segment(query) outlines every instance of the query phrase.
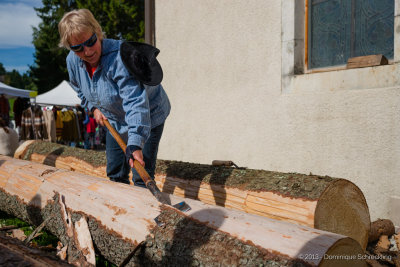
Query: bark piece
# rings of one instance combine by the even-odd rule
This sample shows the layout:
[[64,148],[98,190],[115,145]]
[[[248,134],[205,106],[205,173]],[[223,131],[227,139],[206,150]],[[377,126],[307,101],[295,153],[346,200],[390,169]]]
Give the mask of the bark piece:
[[396,233],[398,234],[394,234],[393,237],[394,239],[398,250],[400,251],[400,233]]
[[[357,242],[345,236],[263,217],[217,206],[212,206],[190,199],[184,199],[193,209],[184,214],[168,206],[160,205],[147,189],[111,182],[107,180],[69,171],[61,171],[41,164],[0,156],[0,209],[10,211],[16,216],[27,217],[32,221],[38,220],[31,217],[41,215],[42,221],[52,215],[45,227],[59,237],[62,243],[73,247],[75,242],[67,242],[72,233],[68,228],[84,216],[88,218],[88,225],[94,244],[103,256],[115,264],[120,264],[141,241],[145,240],[147,244],[139,249],[128,265],[156,266],[221,265],[247,265],[308,266],[312,265],[327,266],[365,266],[366,262],[356,257],[364,252]],[[154,220],[157,215],[166,227],[157,227]],[[180,197],[170,196],[172,204],[183,201]],[[26,212],[29,210],[40,211],[39,213]]]
[[76,237],[76,243],[78,250],[80,250],[89,264],[95,265],[95,254],[92,240],[90,234],[89,228],[86,220],[84,216],[80,220],[75,222],[74,225],[74,234]]
[[12,232],[10,233],[9,233],[12,238],[15,238],[21,241],[25,240],[27,238],[23,230],[19,229],[14,229],[10,231]]
[[395,233],[395,229],[394,225],[392,221],[387,219],[379,219],[371,223],[371,226],[369,234],[368,241],[370,243],[376,241],[380,238],[381,235],[391,236]]
[[86,221],[83,217],[74,223],[71,217],[71,213],[67,211],[67,208],[65,202],[65,196],[56,193],[54,197],[55,202],[56,206],[58,202],[58,204],[61,217],[66,231],[66,235],[64,238],[68,240],[67,247],[67,254],[68,262],[76,266],[95,266],[95,261],[94,249],[91,241],[90,234],[88,230]]
[[384,251],[389,250],[390,244],[390,242],[387,235],[381,235],[377,244],[377,248]]
[[67,258],[67,253],[68,245],[64,246],[63,245],[59,240],[56,250],[57,248],[57,252],[56,255],[62,260],[66,260]]

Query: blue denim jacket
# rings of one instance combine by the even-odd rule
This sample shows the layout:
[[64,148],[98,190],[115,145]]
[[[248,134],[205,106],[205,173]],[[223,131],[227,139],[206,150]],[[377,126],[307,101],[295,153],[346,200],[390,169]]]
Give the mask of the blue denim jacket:
[[171,109],[168,97],[161,84],[156,86],[143,86],[130,74],[122,62],[119,49],[122,41],[109,39],[102,40],[102,55],[98,66],[91,79],[87,71],[84,63],[72,50],[67,57],[67,66],[71,85],[82,101],[81,105],[90,109],[94,107],[98,108],[109,120],[111,125],[119,132],[128,145],[134,145],[143,148],[145,142],[149,136],[151,129],[164,123]]

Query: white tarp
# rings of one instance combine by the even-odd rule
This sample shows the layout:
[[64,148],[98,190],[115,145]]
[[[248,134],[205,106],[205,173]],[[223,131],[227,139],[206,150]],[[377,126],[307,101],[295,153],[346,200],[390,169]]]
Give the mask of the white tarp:
[[52,105],[67,106],[71,106],[80,105],[81,101],[77,95],[77,94],[69,84],[68,82],[64,80],[58,86],[51,90],[45,93],[41,94],[36,97],[36,104],[43,105]]
[[3,94],[8,98],[20,97],[27,98],[35,97],[37,93],[34,91],[27,90],[15,88],[0,82],[0,95]]

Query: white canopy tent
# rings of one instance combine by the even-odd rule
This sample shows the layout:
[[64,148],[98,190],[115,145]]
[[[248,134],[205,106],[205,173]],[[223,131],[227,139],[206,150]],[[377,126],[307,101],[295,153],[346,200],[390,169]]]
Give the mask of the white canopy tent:
[[36,104],[43,105],[52,105],[67,106],[71,106],[80,105],[81,101],[77,95],[77,94],[73,89],[68,82],[64,80],[58,86],[51,90],[36,97]]
[[35,97],[37,94],[37,92],[33,91],[15,88],[0,82],[0,95],[3,94],[7,97],[5,98],[13,98],[17,97],[30,98]]

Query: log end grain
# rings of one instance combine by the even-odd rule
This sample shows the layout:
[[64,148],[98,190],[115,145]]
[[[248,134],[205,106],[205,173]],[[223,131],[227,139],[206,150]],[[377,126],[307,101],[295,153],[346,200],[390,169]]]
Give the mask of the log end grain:
[[370,216],[368,206],[364,196],[360,189],[353,183],[347,180],[339,179],[328,186],[319,199],[316,208],[314,220],[314,227],[319,229],[344,235],[352,238],[358,242],[365,251],[368,241],[368,236],[370,229]]
[[365,259],[365,255],[363,251],[359,245],[358,242],[351,238],[344,238],[339,240],[332,246],[328,250],[324,255],[322,260],[319,265],[321,267],[334,267],[338,266],[345,267],[367,266]]
[[24,156],[27,150],[27,146],[28,147],[35,142],[37,141],[35,140],[28,140],[26,141],[20,145],[14,153],[14,158],[18,159],[22,159]]

